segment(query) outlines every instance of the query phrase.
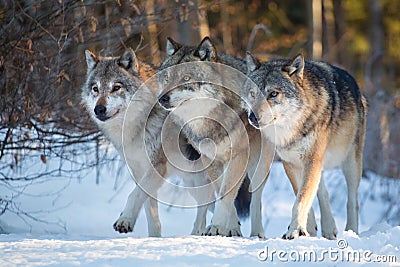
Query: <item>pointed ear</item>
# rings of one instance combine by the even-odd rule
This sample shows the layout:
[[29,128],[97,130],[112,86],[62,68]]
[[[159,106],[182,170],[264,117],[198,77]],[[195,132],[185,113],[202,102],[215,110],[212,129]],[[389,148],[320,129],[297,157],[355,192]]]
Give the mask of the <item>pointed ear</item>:
[[167,37],[166,46],[166,50],[167,56],[171,56],[182,47],[182,45],[172,39],[173,38]]
[[303,78],[304,62],[304,58],[302,54],[300,54],[296,56],[288,65],[284,66],[282,70],[286,72],[291,76],[295,74],[296,74],[296,76],[302,79]]
[[252,72],[258,69],[261,65],[260,61],[257,58],[253,57],[253,56],[250,52],[246,52],[246,57],[247,73],[248,73]]
[[118,65],[122,67],[128,71],[132,73],[138,73],[139,71],[139,63],[135,53],[132,49],[129,49],[124,52],[124,53],[118,60]]
[[205,37],[201,42],[197,48],[195,52],[195,56],[198,56],[201,60],[212,61],[216,61],[217,57],[217,52],[215,47],[211,41],[209,37]]
[[98,59],[95,55],[95,54],[88,50],[85,50],[85,53],[87,65],[89,70],[93,69],[99,60]]

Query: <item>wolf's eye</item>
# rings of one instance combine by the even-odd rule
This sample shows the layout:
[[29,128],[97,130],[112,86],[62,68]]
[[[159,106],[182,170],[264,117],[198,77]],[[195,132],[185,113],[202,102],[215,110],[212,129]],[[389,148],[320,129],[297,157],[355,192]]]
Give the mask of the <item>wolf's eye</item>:
[[189,75],[185,75],[183,78],[184,81],[187,82],[190,80],[190,76]]
[[99,91],[97,85],[93,85],[92,87],[92,91],[96,93],[100,92]]
[[279,92],[275,91],[273,91],[269,94],[269,98],[274,98],[278,96]]
[[119,85],[114,85],[112,89],[112,92],[115,92],[120,90],[121,88],[121,86]]

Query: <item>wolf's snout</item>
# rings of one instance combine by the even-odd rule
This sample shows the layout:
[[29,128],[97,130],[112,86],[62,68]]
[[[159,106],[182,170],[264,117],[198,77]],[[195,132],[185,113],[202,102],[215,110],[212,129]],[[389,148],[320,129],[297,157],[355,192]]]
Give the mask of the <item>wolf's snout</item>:
[[168,94],[165,94],[163,95],[159,98],[159,103],[165,108],[170,108],[170,102],[169,104],[170,98]]
[[106,115],[106,111],[107,111],[106,107],[103,105],[96,105],[94,109],[95,115],[98,116],[102,116]]
[[259,126],[259,125],[257,117],[254,112],[251,112],[249,116],[248,115],[248,119],[253,126],[258,128]]

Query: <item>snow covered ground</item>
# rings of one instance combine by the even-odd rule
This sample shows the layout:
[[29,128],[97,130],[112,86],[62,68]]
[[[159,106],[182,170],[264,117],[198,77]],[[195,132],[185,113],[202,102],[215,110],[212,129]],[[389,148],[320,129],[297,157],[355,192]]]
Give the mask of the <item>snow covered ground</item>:
[[[243,238],[189,236],[194,220],[196,210],[160,205],[160,217],[162,224],[162,238],[148,238],[144,213],[142,212],[137,222],[133,233],[121,235],[113,231],[112,225],[124,206],[126,197],[135,185],[124,171],[121,178],[115,184],[115,172],[112,168],[102,171],[100,183],[95,185],[95,171],[89,173],[85,179],[75,180],[53,179],[22,187],[23,194],[11,193],[18,195],[19,209],[26,211],[35,216],[35,220],[20,214],[6,213],[0,217],[0,227],[11,234],[0,235],[0,266],[72,266],[76,265],[91,266],[252,266],[272,264],[277,265],[307,266],[312,262],[316,262],[323,266],[354,266],[367,265],[376,266],[377,262],[382,262],[382,266],[400,266],[400,227],[387,224],[385,218],[394,216],[387,211],[394,199],[398,201],[400,182],[381,183],[378,177],[371,176],[363,180],[360,187],[360,235],[343,231],[346,220],[346,203],[347,193],[344,178],[339,170],[325,172],[324,177],[330,194],[333,212],[339,231],[338,240],[331,241],[321,237],[311,238],[301,238],[289,241],[280,238],[289,224],[294,196],[281,164],[275,163],[263,194],[263,220],[267,239],[248,238],[250,230],[249,219],[242,223]],[[1,194],[12,192],[6,185],[0,185]],[[318,204],[314,203],[317,219],[319,220]],[[213,214],[208,213],[208,223]]]

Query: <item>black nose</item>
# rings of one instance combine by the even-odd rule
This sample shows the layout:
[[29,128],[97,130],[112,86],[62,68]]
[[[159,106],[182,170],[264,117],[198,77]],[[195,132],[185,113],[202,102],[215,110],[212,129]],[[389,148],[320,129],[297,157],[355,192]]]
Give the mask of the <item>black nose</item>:
[[251,112],[249,116],[248,117],[249,120],[252,125],[256,127],[259,127],[258,121],[256,116],[254,112]]
[[103,105],[96,105],[94,109],[94,111],[96,115],[97,116],[101,116],[106,114],[106,107]]
[[159,99],[159,103],[166,108],[169,108],[170,107],[169,102],[170,98],[168,94],[166,94],[162,95]]

